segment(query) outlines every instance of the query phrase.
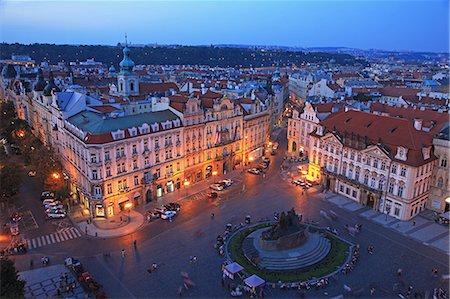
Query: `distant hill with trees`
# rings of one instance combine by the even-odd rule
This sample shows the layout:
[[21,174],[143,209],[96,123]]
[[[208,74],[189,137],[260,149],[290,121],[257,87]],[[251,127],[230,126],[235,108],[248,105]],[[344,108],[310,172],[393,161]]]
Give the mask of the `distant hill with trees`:
[[[219,47],[213,46],[130,46],[132,59],[138,64],[165,65],[203,65],[225,67],[251,67],[272,66],[277,64],[281,66],[294,64],[299,66],[303,63],[324,63],[331,62],[340,65],[353,65],[357,63],[365,63],[350,55],[320,52],[301,52],[270,49],[244,48]],[[107,65],[113,65],[117,67],[122,58],[122,46],[86,45],[24,44],[14,44],[0,43],[0,59],[10,59],[12,55],[28,55],[38,63],[46,60],[50,63],[83,61],[92,58]]]

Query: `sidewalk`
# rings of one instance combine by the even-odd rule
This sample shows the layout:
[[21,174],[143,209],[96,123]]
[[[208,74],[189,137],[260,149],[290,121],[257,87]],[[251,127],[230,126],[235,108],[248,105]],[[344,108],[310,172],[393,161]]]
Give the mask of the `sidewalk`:
[[433,247],[450,255],[449,242],[449,232],[448,228],[429,219],[419,214],[409,221],[402,221],[396,218],[374,210],[369,207],[360,204],[341,195],[329,192],[325,193],[320,193],[319,195],[322,199],[342,208],[352,212],[371,221],[384,226],[401,234],[412,238],[425,245]]
[[70,216],[72,221],[84,235],[92,237],[105,238],[112,238],[127,235],[136,231],[144,224],[144,216],[139,212],[135,210],[131,210],[128,212],[123,212],[110,218],[96,218],[91,220],[84,210],[80,206],[72,208]]

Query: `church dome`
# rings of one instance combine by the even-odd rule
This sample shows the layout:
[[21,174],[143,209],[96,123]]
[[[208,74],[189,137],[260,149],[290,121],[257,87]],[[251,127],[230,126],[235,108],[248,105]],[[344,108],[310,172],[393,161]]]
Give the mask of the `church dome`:
[[115,73],[116,71],[115,67],[112,65],[111,65],[109,69],[109,73]]
[[124,57],[122,61],[120,63],[120,69],[122,73],[132,73],[134,68],[135,64],[131,58],[129,56],[130,50],[126,45],[125,48],[123,50]]

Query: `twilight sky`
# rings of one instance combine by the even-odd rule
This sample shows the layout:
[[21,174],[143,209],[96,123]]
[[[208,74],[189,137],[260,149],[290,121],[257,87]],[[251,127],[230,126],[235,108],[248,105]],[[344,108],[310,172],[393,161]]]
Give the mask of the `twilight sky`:
[[153,1],[149,0],[133,1],[72,1],[0,0],[0,41],[5,42],[33,43],[38,42],[65,44],[107,44],[114,45],[122,41],[126,32],[131,43],[142,44],[152,43],[197,45],[204,44],[242,44],[300,46],[306,47],[325,46],[341,46],[365,49],[373,48],[392,50],[405,50],[449,52],[449,0],[443,0],[363,0],[343,1],[339,0],[257,1]]

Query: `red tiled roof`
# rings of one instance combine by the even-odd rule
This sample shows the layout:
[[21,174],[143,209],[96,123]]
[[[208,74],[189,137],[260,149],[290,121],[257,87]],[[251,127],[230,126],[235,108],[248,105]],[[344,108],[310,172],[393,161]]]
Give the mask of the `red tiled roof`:
[[220,98],[224,95],[223,94],[211,91],[212,90],[208,90],[205,94],[200,95],[200,97],[205,98],[215,99]]
[[433,154],[428,160],[424,161],[422,154],[422,146],[432,146],[433,134],[416,130],[411,121],[407,119],[384,116],[358,111],[351,110],[336,112],[320,123],[329,131],[335,131],[342,135],[345,131],[349,134],[353,133],[362,136],[366,136],[369,142],[376,145],[380,142],[389,149],[392,159],[396,154],[398,146],[405,147],[409,149],[407,156],[407,161],[397,161],[413,166],[419,166],[434,160]]
[[102,113],[110,113],[114,111],[119,110],[119,109],[113,106],[109,105],[104,105],[102,106],[90,106],[90,108],[94,109]]
[[185,102],[172,102],[171,100],[170,105],[170,106],[178,111],[183,112],[185,107]]
[[176,95],[169,96],[169,99],[171,103],[173,102],[182,103],[186,103],[188,101],[188,97],[186,95],[178,94],[174,94]]
[[358,78],[361,76],[358,74],[347,73],[343,73],[341,74],[333,74],[332,77],[333,79],[350,78]]
[[405,87],[407,88],[399,88],[388,86],[385,87],[381,89],[383,90],[381,91],[382,95],[394,97],[406,96],[411,95],[415,95],[420,92],[420,89],[416,89]]
[[175,83],[171,82],[160,83],[140,82],[139,88],[139,92],[142,94],[150,94],[161,93],[165,93],[171,90],[171,89],[177,92],[179,91],[178,87]]
[[336,103],[325,103],[321,104],[312,104],[313,108],[315,109],[317,113],[327,113],[327,112],[331,113],[333,108],[333,107],[338,106]]

